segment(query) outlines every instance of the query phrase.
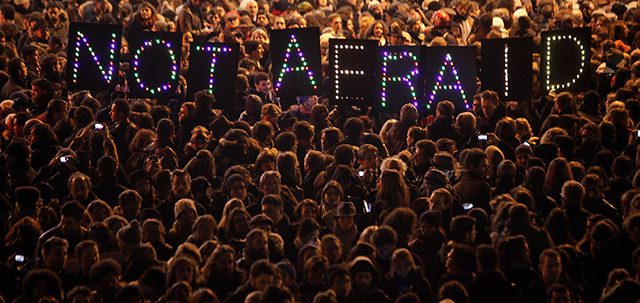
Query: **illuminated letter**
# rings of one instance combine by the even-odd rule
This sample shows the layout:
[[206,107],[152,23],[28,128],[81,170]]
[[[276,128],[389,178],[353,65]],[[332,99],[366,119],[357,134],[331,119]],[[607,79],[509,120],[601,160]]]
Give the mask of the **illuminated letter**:
[[216,58],[218,53],[224,53],[231,52],[231,48],[227,47],[215,47],[209,46],[205,47],[197,46],[196,49],[198,51],[205,51],[211,53],[211,64],[209,70],[208,88],[209,92],[213,94],[214,82],[214,74],[217,58]]
[[339,64],[339,49],[348,49],[352,50],[354,49],[359,50],[364,50],[364,46],[360,45],[337,45],[334,51],[335,57],[335,97],[337,101],[339,98],[339,92],[340,88],[339,81],[340,75],[344,75],[346,77],[349,75],[359,75],[364,76],[364,70],[348,70],[340,69]]
[[[469,109],[469,104],[463,87],[459,78],[458,72],[455,67],[454,63],[450,54],[446,54],[444,63],[440,68],[439,74],[435,83],[432,90],[428,101],[427,108],[430,109],[435,99],[436,94],[441,90],[454,90],[459,91],[461,95],[467,109]],[[450,66],[451,74],[454,76],[454,80],[453,84],[443,84],[444,80],[444,74],[448,66]]]
[[84,46],[88,51],[91,54],[92,58],[97,65],[106,83],[110,84],[113,78],[114,68],[114,58],[117,45],[116,40],[116,34],[112,33],[111,37],[109,58],[108,63],[108,67],[104,68],[87,39],[81,31],[77,31],[77,40],[75,45],[75,49],[74,56],[72,59],[74,61],[73,65],[73,69],[72,78],[74,83],[77,83],[78,79],[79,71],[79,64],[80,48]]
[[133,63],[134,78],[142,89],[153,94],[158,93],[169,90],[172,86],[169,84],[160,85],[154,88],[150,88],[142,81],[139,73],[140,61],[139,62],[140,57],[145,50],[154,46],[162,46],[167,48],[169,56],[172,62],[171,75],[171,80],[176,80],[177,75],[178,71],[178,66],[175,54],[171,48],[171,44],[163,40],[158,39],[154,40],[145,41],[141,47],[135,52]]
[[[405,51],[401,53],[396,53],[388,51],[384,51],[383,54],[382,79],[381,106],[386,108],[387,94],[386,87],[387,89],[388,82],[402,82],[406,83],[410,90],[414,106],[418,107],[418,104],[416,94],[416,90],[412,82],[413,81],[413,77],[419,75],[418,66],[419,63],[418,56],[410,52]],[[394,61],[404,60],[408,59],[412,60],[415,68],[407,74],[403,76],[388,76],[388,65]]]
[[[291,35],[290,41],[287,47],[287,51],[285,55],[284,61],[275,86],[275,90],[278,91],[282,85],[283,78],[285,73],[292,72],[306,72],[313,88],[317,89],[316,81],[314,79],[312,70],[309,70],[308,64],[305,60],[304,54],[301,52],[299,43],[297,41],[295,35]],[[292,50],[293,48],[297,53],[297,55],[302,63],[302,66],[295,66],[297,67],[288,66],[288,61],[291,56]]]
[[[563,89],[567,88],[579,80],[586,66],[585,56],[586,54],[585,47],[581,41],[574,35],[569,34],[567,35],[551,36],[547,36],[545,40],[546,44],[546,52],[547,50],[546,59],[547,64],[546,71],[546,90],[549,91],[554,89],[556,90]],[[579,49],[580,62],[580,66],[577,74],[572,76],[570,80],[564,83],[556,84],[550,83],[552,74],[551,67],[551,58],[552,40],[554,44],[563,40],[573,40]]]

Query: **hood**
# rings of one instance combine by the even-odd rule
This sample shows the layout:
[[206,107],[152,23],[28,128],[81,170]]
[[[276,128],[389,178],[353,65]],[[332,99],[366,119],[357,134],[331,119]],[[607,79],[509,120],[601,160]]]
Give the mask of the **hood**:
[[368,257],[362,256],[357,256],[349,265],[349,271],[352,277],[355,277],[356,274],[363,271],[371,273],[372,277],[373,277],[371,287],[378,285],[379,279],[378,274],[372,262]]

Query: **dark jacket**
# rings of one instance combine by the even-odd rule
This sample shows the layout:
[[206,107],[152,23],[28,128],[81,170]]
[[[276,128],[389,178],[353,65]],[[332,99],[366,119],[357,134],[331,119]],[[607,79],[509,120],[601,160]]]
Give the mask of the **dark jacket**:
[[411,291],[415,292],[419,297],[422,303],[430,303],[434,302],[431,287],[429,283],[420,271],[414,269],[405,277],[400,277],[394,274],[387,274],[383,279],[379,287],[393,300],[397,299],[398,297],[406,292]]
[[496,269],[488,269],[479,271],[476,277],[467,287],[471,301],[471,303],[498,303],[502,302],[507,303],[515,303],[519,302],[518,288],[511,282],[507,281],[503,273]]
[[460,180],[454,187],[455,192],[463,206],[466,203],[470,203],[477,207],[483,208],[488,214],[492,213],[489,203],[492,198],[492,189],[486,180],[480,178],[475,172],[469,171],[465,171]]

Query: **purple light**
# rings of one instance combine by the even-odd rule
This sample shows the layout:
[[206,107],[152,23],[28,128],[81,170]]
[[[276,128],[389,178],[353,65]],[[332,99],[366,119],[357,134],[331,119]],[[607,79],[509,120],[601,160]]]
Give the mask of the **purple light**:
[[92,58],[96,61],[98,61],[98,57],[96,56],[95,56]]
[[289,52],[288,54],[287,52],[285,55],[286,58],[289,58],[290,56]]
[[383,52],[384,57],[385,56],[388,56],[388,52],[384,51],[386,52]]
[[418,103],[416,102],[413,103],[415,107],[418,107]]
[[112,50],[113,49],[117,48],[116,47],[116,46],[113,42],[111,45]]
[[135,66],[138,66],[139,65],[139,61],[137,60],[135,60],[134,63]]
[[75,44],[79,47],[81,45],[79,41]]
[[169,48],[171,48],[171,43],[166,43],[166,46]]
[[227,47],[223,47],[223,52],[227,52]]
[[303,55],[302,52],[299,52],[298,55],[300,57],[304,56]]

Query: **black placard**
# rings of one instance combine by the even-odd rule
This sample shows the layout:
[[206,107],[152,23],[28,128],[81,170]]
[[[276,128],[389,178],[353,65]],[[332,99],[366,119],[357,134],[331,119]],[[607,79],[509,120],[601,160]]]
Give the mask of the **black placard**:
[[213,105],[214,108],[228,110],[233,109],[236,85],[236,77],[232,76],[237,74],[239,53],[239,44],[235,43],[213,43],[202,42],[198,43],[191,43],[190,48],[189,68],[187,73],[188,89],[188,95],[192,96],[198,91],[205,89],[214,94],[216,101]]
[[128,73],[128,85],[130,89],[130,93],[132,97],[148,97],[152,98],[167,97],[171,97],[177,95],[180,67],[181,45],[181,34],[169,32],[150,32],[146,31],[129,35],[130,65]]
[[470,46],[448,46],[446,47],[428,47],[424,48],[425,74],[426,84],[425,89],[426,109],[426,113],[430,114],[434,113],[438,102],[445,100],[451,101],[455,106],[457,112],[466,111],[473,106],[473,97],[476,91],[476,77],[477,73],[476,60],[474,53],[474,47]]
[[388,46],[388,47],[378,47],[378,53],[376,73],[377,85],[378,86],[375,106],[381,113],[399,113],[402,106],[407,103],[412,103],[422,112],[424,108],[424,81],[421,56],[421,46]]
[[330,91],[331,101],[337,105],[353,105],[361,107],[370,106],[375,95],[375,91],[371,89],[371,85],[375,80],[376,66],[371,62],[375,62],[378,42],[373,40],[357,40],[331,39],[329,42],[329,53],[328,57],[329,63]]
[[273,88],[278,96],[288,99],[298,96],[319,95],[322,91],[322,75],[319,37],[319,29],[316,27],[312,28],[276,30],[271,32],[271,49],[272,71]]
[[533,43],[532,38],[510,38],[508,39],[486,39],[482,41],[481,56],[481,70],[480,77],[482,86],[482,90],[491,90],[497,92],[501,100],[506,101],[513,101],[526,100],[531,98],[532,85],[532,65]]
[[590,44],[591,40],[589,27],[552,31],[546,31],[541,33],[541,90],[545,93],[555,89],[558,92],[568,90],[574,92],[584,91],[590,88]]
[[103,24],[71,23],[69,31],[69,44],[67,48],[67,59],[66,81],[69,89],[107,90],[113,90],[117,84],[119,69],[120,52],[122,31],[120,26]]

